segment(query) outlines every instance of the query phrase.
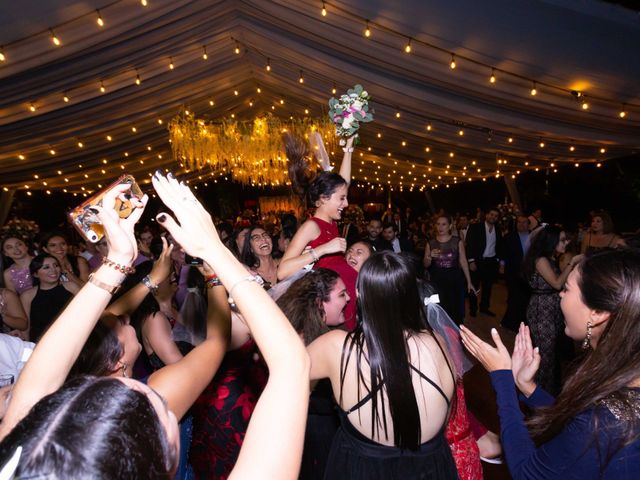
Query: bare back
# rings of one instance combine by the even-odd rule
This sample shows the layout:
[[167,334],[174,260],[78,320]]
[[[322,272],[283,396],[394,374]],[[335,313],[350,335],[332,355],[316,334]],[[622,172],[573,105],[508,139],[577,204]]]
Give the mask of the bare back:
[[[408,338],[410,357],[412,381],[420,417],[421,431],[421,443],[425,443],[436,435],[441,429],[447,417],[450,400],[454,393],[454,381],[446,359],[433,336],[426,332]],[[383,425],[376,431],[376,435],[372,437],[372,401],[367,401],[358,408],[348,413],[348,418],[352,425],[364,436],[382,445],[393,446],[394,437],[393,428],[385,386],[378,390],[378,415],[381,420],[383,416],[381,409],[383,400],[387,422],[387,434],[385,435]],[[357,359],[355,349],[348,360],[340,407],[343,411],[348,412],[370,392],[370,371],[366,356],[366,349],[361,359],[362,380],[358,388]],[[340,370],[338,362],[336,371],[331,372],[330,377],[337,401],[340,402]],[[435,384],[435,386],[421,376],[420,372]]]

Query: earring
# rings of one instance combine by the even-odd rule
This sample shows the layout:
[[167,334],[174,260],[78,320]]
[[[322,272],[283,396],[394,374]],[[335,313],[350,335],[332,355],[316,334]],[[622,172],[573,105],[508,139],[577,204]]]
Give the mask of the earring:
[[587,350],[591,345],[590,346],[590,341],[592,334],[592,326],[591,321],[587,321],[587,332],[582,344],[582,348],[583,350]]

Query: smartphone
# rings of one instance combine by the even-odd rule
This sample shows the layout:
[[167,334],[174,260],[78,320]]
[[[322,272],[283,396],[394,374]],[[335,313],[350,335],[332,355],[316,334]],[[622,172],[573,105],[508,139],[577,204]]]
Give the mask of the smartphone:
[[202,259],[197,257],[193,257],[187,254],[185,254],[185,263],[188,265],[200,265],[204,264]]
[[[69,212],[68,217],[71,224],[75,227],[82,237],[93,243],[97,242],[104,237],[104,228],[96,215],[89,208],[95,205],[102,205],[102,200],[104,195],[120,184],[131,184],[131,189],[127,195],[134,196],[139,199],[142,199],[143,193],[132,175],[122,175],[120,178],[104,189],[98,192],[87,200]],[[120,218],[126,218],[133,212],[134,208],[130,201],[117,198],[114,207]]]

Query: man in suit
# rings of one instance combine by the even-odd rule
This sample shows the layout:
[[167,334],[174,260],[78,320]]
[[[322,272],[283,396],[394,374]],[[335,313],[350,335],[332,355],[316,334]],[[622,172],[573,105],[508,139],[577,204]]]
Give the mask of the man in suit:
[[382,237],[391,244],[393,251],[397,253],[400,252],[406,252],[410,253],[414,250],[412,242],[408,239],[399,237],[397,228],[396,224],[389,222],[383,223]]
[[363,240],[369,243],[374,247],[375,251],[388,250],[392,250],[391,244],[381,236],[382,230],[382,222],[377,219],[372,219],[367,226],[368,235],[363,238]]
[[526,281],[522,278],[521,271],[522,260],[528,248],[529,242],[529,219],[524,215],[519,215],[516,219],[516,229],[505,236],[504,240],[503,251],[501,266],[504,270],[505,278],[508,292],[507,303],[507,309],[501,323],[502,326],[511,330],[517,332],[520,322],[526,321],[526,311],[529,299],[529,287]]
[[[480,312],[495,318],[495,313],[490,310],[490,303],[492,286],[497,278],[499,267],[499,255],[502,245],[502,236],[496,227],[499,214],[497,209],[491,207],[485,215],[485,221],[470,225],[466,237],[466,250],[472,282],[476,289],[481,288]],[[478,308],[476,295],[470,295],[470,315],[475,318]]]

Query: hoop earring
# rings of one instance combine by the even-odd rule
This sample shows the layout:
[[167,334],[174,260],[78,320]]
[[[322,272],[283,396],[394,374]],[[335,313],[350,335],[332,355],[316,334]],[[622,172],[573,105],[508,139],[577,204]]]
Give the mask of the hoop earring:
[[591,347],[590,342],[590,341],[592,334],[592,325],[590,321],[588,321],[587,324],[587,332],[582,344],[582,349],[585,350],[589,349]]

